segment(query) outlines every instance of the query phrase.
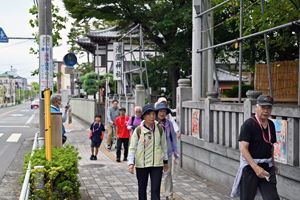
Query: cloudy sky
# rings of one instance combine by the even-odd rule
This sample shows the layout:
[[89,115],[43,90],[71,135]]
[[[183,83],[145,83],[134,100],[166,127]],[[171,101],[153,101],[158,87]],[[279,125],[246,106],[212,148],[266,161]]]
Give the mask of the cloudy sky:
[[[38,68],[38,59],[36,55],[29,54],[30,47],[37,49],[38,45],[33,42],[33,40],[20,40],[12,39],[7,43],[0,43],[0,73],[7,71],[9,71],[11,66],[17,69],[17,73],[21,76],[27,78],[29,84],[34,81],[38,82],[38,76],[32,77],[30,72]],[[0,26],[5,32],[8,37],[32,37],[32,33],[38,30],[30,27],[29,20],[35,18],[29,13],[29,9],[34,5],[33,0],[15,0],[11,1],[7,0],[5,1],[1,1]],[[60,32],[63,40],[59,42],[63,45],[53,48],[53,58],[62,61],[65,54],[68,53],[69,46],[67,44],[67,35],[71,27],[71,23],[73,21],[69,16],[69,20],[67,24],[67,28]],[[61,0],[52,0],[53,4],[59,6],[61,16],[66,16],[68,15]],[[86,62],[86,56],[81,59],[79,59],[79,63]]]

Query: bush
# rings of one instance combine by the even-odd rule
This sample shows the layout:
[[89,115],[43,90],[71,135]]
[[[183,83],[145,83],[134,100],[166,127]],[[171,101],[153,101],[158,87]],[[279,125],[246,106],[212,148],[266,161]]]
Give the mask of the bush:
[[[225,90],[223,93],[224,96],[228,98],[233,97],[231,98],[236,98],[238,97],[238,93],[239,87],[235,85],[233,85],[231,90]],[[254,85],[250,84],[251,85],[242,85],[242,97],[247,97],[246,94],[247,91],[250,90],[254,90]]]
[[[67,144],[63,147],[58,147],[52,148],[52,161],[48,162],[46,159],[46,150],[44,145],[41,149],[34,150],[34,154],[30,159],[31,152],[28,153],[25,157],[23,169],[24,169],[24,173],[20,180],[22,183],[24,180],[27,169],[29,161],[30,160],[31,164],[30,187],[31,195],[29,199],[80,199],[79,186],[80,188],[80,182],[77,175],[79,173],[78,166],[78,160],[82,158],[78,156],[78,149],[71,146]],[[45,187],[41,189],[35,188],[37,184],[35,180],[37,176],[37,173],[43,173],[42,177],[44,180]],[[44,166],[44,169],[34,169],[33,170],[34,166]],[[50,188],[52,191],[50,194]]]

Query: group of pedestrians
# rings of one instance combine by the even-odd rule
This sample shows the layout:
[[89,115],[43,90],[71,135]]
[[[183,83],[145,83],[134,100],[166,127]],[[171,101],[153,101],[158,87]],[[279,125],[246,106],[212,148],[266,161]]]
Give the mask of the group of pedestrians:
[[[133,174],[136,172],[138,183],[138,198],[141,200],[147,199],[147,192],[148,180],[150,176],[151,199],[155,200],[160,199],[160,187],[163,175],[164,173],[164,184],[166,199],[173,199],[173,183],[171,170],[172,168],[172,156],[178,158],[177,145],[177,138],[180,139],[179,129],[176,123],[170,114],[171,112],[167,105],[167,100],[164,98],[160,98],[153,108],[152,104],[141,107],[135,107],[135,115],[131,117],[126,116],[126,108],[118,108],[118,103],[115,99],[108,111],[108,127],[107,148],[111,149],[111,138],[114,127],[117,134],[117,162],[120,162],[122,143],[124,148],[124,162],[128,160],[129,172]],[[274,159],[273,144],[276,143],[276,136],[274,123],[269,119],[274,103],[273,98],[267,95],[260,95],[257,100],[256,109],[256,114],[252,117],[246,120],[241,127],[239,139],[241,143],[240,166],[232,190],[231,197],[238,197],[242,200],[253,200],[257,195],[261,195],[264,200],[280,200],[276,186],[276,176],[278,169],[275,164]],[[103,131],[103,130],[100,125],[95,128]]]

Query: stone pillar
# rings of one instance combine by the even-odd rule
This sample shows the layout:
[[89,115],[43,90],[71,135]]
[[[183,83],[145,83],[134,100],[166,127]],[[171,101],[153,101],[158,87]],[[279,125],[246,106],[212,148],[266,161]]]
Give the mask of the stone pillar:
[[262,93],[261,91],[251,90],[249,90],[246,92],[247,98],[244,102],[244,121],[251,117],[252,115],[252,106],[256,104],[256,101],[259,95],[263,94]]
[[201,74],[202,68],[201,61],[202,53],[197,53],[197,50],[200,50],[202,41],[201,38],[201,27],[202,17],[200,18],[196,18],[197,15],[200,14],[200,10],[201,0],[193,0],[193,5],[192,9],[193,13],[193,20],[192,41],[192,97],[193,101],[198,101],[198,100],[202,95],[202,72]]
[[60,112],[51,112],[51,127],[52,143],[52,147],[57,147],[57,146],[61,147],[62,145],[62,113]]
[[221,100],[217,98],[218,96],[218,92],[214,91],[211,91],[206,93],[207,97],[205,100],[205,123],[204,132],[202,135],[205,141],[209,142],[213,142],[213,122],[212,124],[213,118],[213,114],[210,110],[210,104],[215,102],[219,102]]
[[[178,126],[180,130],[180,134],[186,134],[182,131],[184,131],[183,126],[185,118],[182,106],[182,102],[184,101],[188,101],[192,100],[192,89],[190,86],[191,82],[190,79],[179,79],[178,82],[177,92],[176,105],[176,111],[177,111],[176,115],[176,119]],[[182,166],[182,148],[181,137],[178,141],[178,145],[177,145],[179,156],[180,154],[180,166]]]
[[135,106],[139,106],[143,107],[145,104],[145,93],[144,86],[142,85],[136,85],[136,89],[135,100]]
[[133,96],[132,93],[127,93],[126,96],[126,108],[125,106],[126,110],[126,114],[127,116],[131,116],[130,109],[129,101],[132,97]]
[[125,102],[126,103],[126,99],[125,94],[119,94],[119,100],[118,98],[119,103],[119,107],[124,107],[126,108],[126,105],[124,106]]

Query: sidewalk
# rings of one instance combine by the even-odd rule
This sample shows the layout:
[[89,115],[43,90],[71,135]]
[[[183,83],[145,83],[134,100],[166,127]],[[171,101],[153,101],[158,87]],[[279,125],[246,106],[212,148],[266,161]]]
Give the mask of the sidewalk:
[[[79,162],[79,169],[80,171],[79,178],[82,184],[80,189],[87,192],[92,199],[111,200],[128,199],[137,200],[138,189],[136,176],[129,173],[127,164],[123,162],[119,163],[116,162],[115,153],[116,153],[114,147],[110,152],[105,148],[107,132],[105,135],[97,157],[99,160],[89,160],[91,155],[89,133],[89,125],[74,117],[72,124],[65,124],[67,140],[67,143],[73,145],[79,149],[79,154],[82,158]],[[174,199],[194,200],[203,199],[223,199],[233,199],[229,197],[230,191],[219,186],[215,183],[209,182],[198,176],[181,169],[180,168],[179,178],[173,180],[175,194],[173,195]],[[163,185],[161,187],[161,199],[165,199]]]

